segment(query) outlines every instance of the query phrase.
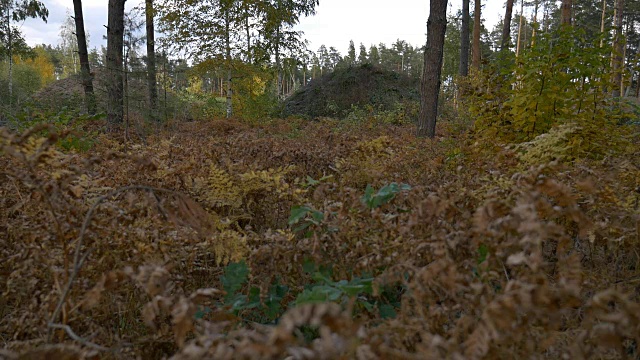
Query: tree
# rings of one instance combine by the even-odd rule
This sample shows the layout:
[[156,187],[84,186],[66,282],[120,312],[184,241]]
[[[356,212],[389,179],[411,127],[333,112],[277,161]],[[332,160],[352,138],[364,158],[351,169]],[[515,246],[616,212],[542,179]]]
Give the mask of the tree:
[[90,69],[85,31],[84,26],[84,20],[81,0],[74,0],[74,13],[75,25],[78,48],[78,53],[80,62],[82,81],[85,94],[85,101],[88,114],[96,114],[96,103],[94,94],[92,77]]
[[154,21],[154,13],[153,0],[145,0],[146,35],[146,42],[147,74],[149,105],[149,109],[150,119],[157,121],[159,119],[157,115],[157,100],[156,65],[155,44]]
[[472,52],[473,54],[472,63],[472,67],[476,70],[480,69],[481,56],[480,47],[481,18],[481,0],[475,0],[474,5],[474,17],[473,40]]
[[177,0],[175,1],[166,1],[161,10],[160,22],[163,32],[168,33],[168,39],[176,47],[197,63],[210,63],[216,66],[222,65],[226,73],[226,117],[230,118],[233,114],[233,86],[234,60],[240,53],[239,45],[244,14],[239,2],[234,0],[211,0],[203,1]]
[[367,52],[366,48],[363,43],[360,43],[358,59],[358,63],[363,64],[368,63],[367,54]]
[[571,26],[572,22],[572,0],[562,0],[562,4],[561,7],[562,11],[562,15],[561,24]]
[[503,20],[503,25],[501,45],[500,51],[502,52],[508,49],[510,41],[511,22],[513,6],[514,0],[507,0],[506,5],[506,10],[505,17]]
[[421,104],[418,122],[418,127],[417,136],[422,137],[427,136],[431,138],[435,137],[435,130],[438,111],[438,99],[441,83],[440,78],[442,66],[444,40],[447,22],[446,18],[447,0],[430,0],[430,13],[427,24],[427,42],[425,50],[423,74],[421,84]]
[[620,97],[622,95],[622,77],[624,62],[624,43],[623,28],[624,6],[624,0],[616,0],[615,7],[614,28],[615,32],[613,46],[613,50],[612,69],[614,81],[612,96],[615,97]]
[[293,28],[299,21],[301,15],[307,16],[315,14],[315,7],[319,4],[319,0],[265,0],[260,3],[259,11],[263,20],[259,21],[263,24],[261,31],[263,35],[266,47],[275,55],[275,64],[277,73],[277,77],[276,81],[277,95],[280,98],[282,94],[282,73],[281,56],[283,50],[300,51],[304,44],[300,39],[302,33],[298,31],[294,31]]
[[370,49],[369,50],[369,62],[374,65],[379,65],[380,63],[380,57],[378,49],[375,45],[371,45]]
[[67,14],[64,21],[61,26],[59,35],[60,39],[59,47],[60,47],[62,58],[63,73],[65,77],[73,75],[77,75],[80,70],[80,63],[78,55],[78,43],[76,33],[76,25],[73,17],[67,9]]
[[348,49],[348,53],[345,59],[349,66],[351,66],[355,63],[356,59],[356,54],[355,45],[353,40],[350,40],[349,46]]
[[9,104],[11,108],[11,99],[13,95],[12,73],[14,49],[14,38],[22,39],[18,28],[12,26],[12,22],[18,22],[23,21],[28,18],[41,18],[45,23],[49,14],[48,10],[42,2],[35,0],[0,0],[0,13],[3,19],[0,23],[0,37],[3,41],[4,52],[8,58],[9,66],[8,72]]
[[107,48],[107,71],[108,75],[107,88],[108,103],[107,108],[107,120],[112,131],[115,126],[123,122],[123,56],[124,34],[124,10],[125,0],[109,0],[108,7]]
[[463,0],[462,15],[461,37],[460,56],[459,71],[459,75],[465,77],[468,75],[469,61],[469,47],[470,43],[469,36],[469,23],[470,19],[469,12],[469,0]]

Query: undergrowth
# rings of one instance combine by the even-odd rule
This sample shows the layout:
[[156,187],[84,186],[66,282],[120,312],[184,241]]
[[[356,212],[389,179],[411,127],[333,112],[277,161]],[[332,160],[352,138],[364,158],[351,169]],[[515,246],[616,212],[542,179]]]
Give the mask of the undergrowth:
[[110,135],[93,136],[90,150],[63,147],[69,133],[45,124],[20,132],[0,131],[0,344],[0,358],[28,358],[317,359],[636,358],[640,342],[640,152],[637,126],[629,125],[618,149],[604,157],[585,156],[566,142],[568,127],[518,146],[488,144],[477,134],[461,134],[445,124],[437,130],[451,141],[414,139],[414,126],[380,123],[335,130],[332,121],[304,122],[274,120],[267,124],[250,126],[233,120],[178,124],[173,131],[148,137],[146,144],[124,143]]

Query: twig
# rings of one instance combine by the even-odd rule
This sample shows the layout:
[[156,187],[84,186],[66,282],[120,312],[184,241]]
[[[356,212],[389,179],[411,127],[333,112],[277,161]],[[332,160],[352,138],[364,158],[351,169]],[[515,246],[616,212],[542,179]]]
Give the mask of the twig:
[[75,341],[80,343],[85,346],[96,350],[103,351],[113,351],[113,349],[102,346],[89,341],[79,336],[67,325],[53,323],[49,323],[48,326],[49,328],[62,329],[67,333],[69,337]]
[[[94,214],[99,206],[106,200],[114,197],[116,198],[128,191],[133,190],[143,190],[153,192],[162,192],[176,194],[175,191],[166,189],[137,185],[133,185],[116,189],[100,197],[89,210],[85,216],[77,241],[74,257],[73,270],[68,280],[63,293],[50,319],[50,323],[54,324],[56,320],[59,316],[69,294],[75,280],[82,266],[92,250],[90,247],[83,255],[80,254],[83,243],[84,237],[92,219]],[[50,342],[53,334],[51,330],[53,328],[49,326],[48,338]]]

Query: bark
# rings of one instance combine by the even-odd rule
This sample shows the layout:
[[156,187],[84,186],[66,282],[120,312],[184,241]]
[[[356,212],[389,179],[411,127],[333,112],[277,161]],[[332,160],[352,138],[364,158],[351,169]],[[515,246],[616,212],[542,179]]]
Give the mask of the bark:
[[624,41],[622,32],[623,30],[622,26],[624,11],[624,0],[617,0],[615,6],[615,17],[614,21],[615,33],[613,48],[614,52],[613,54],[612,69],[614,77],[614,88],[612,92],[612,97],[619,97],[621,94],[623,63]]
[[252,64],[251,42],[250,20],[250,16],[248,8],[245,8],[245,28],[247,40],[247,60],[248,64]]
[[9,109],[13,108],[12,107],[13,93],[13,58],[12,60],[13,55],[12,50],[13,50],[12,41],[11,18],[10,11],[11,6],[7,5],[6,14],[7,39],[8,41],[7,45],[9,66],[8,73],[9,102]]
[[522,36],[523,20],[524,0],[520,0],[521,5],[519,22],[518,29],[518,35],[516,49],[516,58],[518,57],[520,52],[521,46]]
[[475,0],[474,15],[473,43],[473,51],[472,67],[477,70],[479,70],[481,61],[480,44],[481,20],[481,0]]
[[469,36],[469,24],[470,20],[469,15],[469,4],[470,0],[463,0],[462,15],[461,37],[460,56],[459,71],[459,75],[465,77],[468,75],[469,61],[469,47],[470,43]]
[[441,83],[440,79],[441,75],[443,56],[443,48],[447,21],[446,20],[447,0],[430,0],[430,13],[427,24],[427,42],[425,50],[423,74],[421,82],[421,107],[418,120],[417,136],[422,137],[427,136],[431,138],[435,137],[435,132],[438,109],[438,99]]
[[150,119],[158,121],[157,110],[158,95],[157,94],[157,78],[156,63],[155,44],[154,21],[154,15],[153,0],[145,0],[146,30],[147,41],[146,45],[147,55],[147,75]]
[[503,23],[503,28],[501,46],[501,51],[504,51],[508,49],[510,40],[511,23],[512,17],[513,6],[514,0],[507,0],[505,17]]
[[225,13],[225,42],[226,56],[227,78],[226,108],[226,117],[231,118],[233,114],[232,97],[232,61],[231,57],[230,28],[230,20],[228,10]]
[[93,81],[89,63],[87,45],[84,24],[82,4],[82,0],[74,0],[74,12],[76,32],[81,71],[81,75],[85,96],[85,101],[88,114],[94,114],[97,112],[96,105],[96,101],[93,86]]
[[278,27],[276,32],[275,49],[275,59],[277,71],[277,79],[276,83],[277,89],[277,98],[280,99],[282,95],[282,71],[280,61],[279,43],[280,35],[280,27]]
[[561,17],[561,24],[564,25],[571,26],[572,22],[572,0],[562,0],[561,11],[562,16]]
[[109,76],[107,84],[108,105],[107,108],[107,119],[111,129],[123,122],[123,46],[124,24],[124,10],[125,0],[109,0],[108,7],[107,47],[107,67]]
[[[602,12],[601,19],[601,23],[600,30],[601,34],[603,34],[605,30],[606,9],[606,0],[603,0]],[[600,47],[602,48],[604,44],[604,42],[603,44],[604,38],[601,38],[600,43]]]
[[535,41],[537,24],[537,18],[539,6],[539,4],[538,0],[535,0],[534,4],[534,8],[533,23],[532,21],[533,26],[531,42],[531,46],[533,46],[535,45]]

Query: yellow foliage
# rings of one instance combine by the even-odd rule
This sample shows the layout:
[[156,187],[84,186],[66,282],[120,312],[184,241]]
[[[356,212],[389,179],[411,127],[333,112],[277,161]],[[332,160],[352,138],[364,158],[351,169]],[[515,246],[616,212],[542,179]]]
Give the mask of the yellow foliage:
[[542,164],[552,161],[562,161],[568,158],[571,147],[569,143],[569,137],[581,128],[575,124],[569,123],[553,128],[547,133],[538,136],[531,141],[517,145],[516,149],[522,152],[517,155],[520,161],[528,165]]
[[214,254],[216,265],[226,265],[230,262],[237,262],[245,258],[249,251],[245,236],[233,230],[226,230],[212,236],[201,245]]
[[380,176],[385,168],[385,162],[390,158],[393,153],[391,147],[391,140],[386,136],[382,136],[375,139],[367,141],[362,141],[357,143],[353,152],[346,158],[336,160],[336,168],[345,174],[343,178],[352,182],[357,186],[364,186]]
[[242,203],[241,193],[241,189],[236,186],[231,176],[224,170],[213,164],[210,167],[208,176],[206,179],[206,187],[203,192],[204,200],[212,206],[217,207],[230,207],[234,209],[240,207]]
[[41,85],[44,86],[54,81],[55,79],[55,70],[54,66],[50,61],[45,51],[42,47],[36,47],[35,49],[36,57],[32,58],[22,59],[20,57],[16,57],[15,62],[17,64],[24,64],[32,68],[40,74],[41,80]]

